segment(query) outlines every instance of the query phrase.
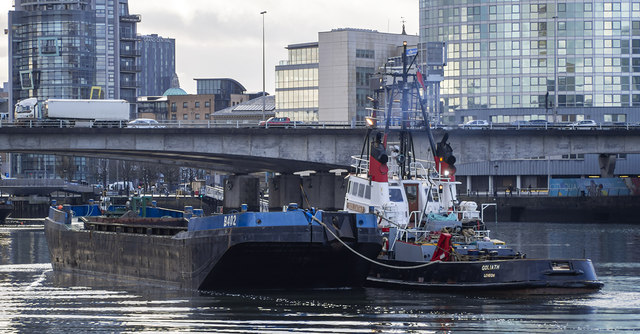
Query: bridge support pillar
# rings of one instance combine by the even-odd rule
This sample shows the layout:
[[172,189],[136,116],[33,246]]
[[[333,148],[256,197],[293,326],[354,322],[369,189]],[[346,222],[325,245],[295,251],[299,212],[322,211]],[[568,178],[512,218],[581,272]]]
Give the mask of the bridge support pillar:
[[614,176],[614,172],[616,163],[616,155],[612,154],[599,154],[598,159],[601,176],[603,178],[610,178]]
[[248,211],[259,211],[259,180],[257,177],[245,175],[232,175],[225,180],[224,191],[224,198],[223,202],[224,212],[226,213],[232,210],[240,210],[242,204],[248,204]]
[[346,184],[344,177],[330,173],[317,173],[310,176],[303,177],[303,183],[304,193],[307,196],[309,203],[303,197],[303,207],[308,208],[309,206],[330,211],[342,210],[344,205],[344,201],[346,189]]
[[495,187],[495,181],[496,177],[492,175],[489,175],[488,178],[489,183],[488,185],[490,196],[493,196],[494,194],[494,189],[498,190]]
[[281,174],[271,179],[269,183],[269,210],[281,210],[283,206],[287,205],[290,203],[298,203],[300,208],[302,205],[302,196],[300,186],[301,179],[299,175],[285,174]]

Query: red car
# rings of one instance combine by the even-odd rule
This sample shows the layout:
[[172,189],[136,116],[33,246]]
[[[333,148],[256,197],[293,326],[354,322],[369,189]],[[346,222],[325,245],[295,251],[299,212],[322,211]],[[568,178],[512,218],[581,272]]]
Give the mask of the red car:
[[272,117],[264,121],[259,122],[259,126],[274,127],[286,127],[291,126],[298,125],[302,122],[295,122],[290,120],[290,118],[286,117]]

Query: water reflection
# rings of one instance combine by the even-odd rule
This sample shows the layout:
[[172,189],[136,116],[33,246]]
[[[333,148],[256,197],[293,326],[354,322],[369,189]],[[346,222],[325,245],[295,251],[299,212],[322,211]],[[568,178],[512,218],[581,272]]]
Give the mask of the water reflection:
[[512,332],[540,333],[609,330],[639,331],[640,291],[640,265],[637,261],[640,244],[639,231],[632,225],[575,225],[520,223],[500,223],[492,234],[532,257],[592,257],[600,279],[606,283],[603,291],[591,295],[548,297],[437,294],[376,288],[332,290],[204,292],[178,290],[160,286],[143,285],[136,281],[115,281],[101,277],[59,274],[51,271],[43,230],[0,230],[0,332],[38,332],[59,333],[96,331],[111,332],[136,331],[165,332],[212,331],[238,333],[332,332],[337,333]]

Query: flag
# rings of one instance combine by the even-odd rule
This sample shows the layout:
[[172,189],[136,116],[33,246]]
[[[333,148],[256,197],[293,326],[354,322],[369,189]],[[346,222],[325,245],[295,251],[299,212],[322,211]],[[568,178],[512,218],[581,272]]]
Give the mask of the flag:
[[417,72],[416,77],[422,88],[426,91],[426,89],[423,76],[421,72],[420,71],[419,67],[417,67]]

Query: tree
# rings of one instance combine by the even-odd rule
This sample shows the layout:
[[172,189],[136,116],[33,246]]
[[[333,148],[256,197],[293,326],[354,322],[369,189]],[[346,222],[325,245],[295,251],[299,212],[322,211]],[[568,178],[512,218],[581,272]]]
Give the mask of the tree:
[[140,180],[144,187],[144,192],[148,192],[151,185],[154,185],[158,180],[160,172],[161,174],[161,169],[158,165],[150,163],[141,163],[139,167],[139,174]]
[[62,179],[67,181],[71,181],[76,171],[75,157],[71,156],[59,156],[58,159],[58,164],[57,175]]

